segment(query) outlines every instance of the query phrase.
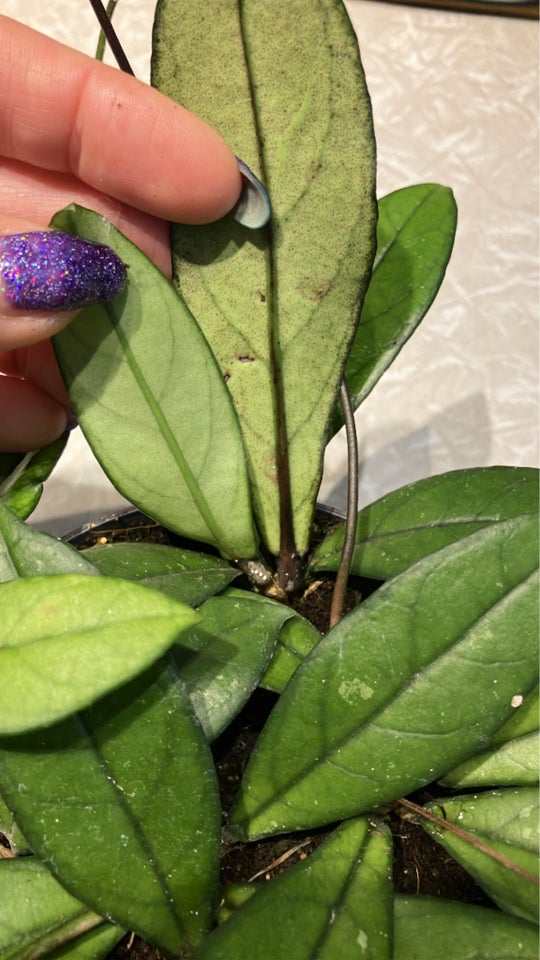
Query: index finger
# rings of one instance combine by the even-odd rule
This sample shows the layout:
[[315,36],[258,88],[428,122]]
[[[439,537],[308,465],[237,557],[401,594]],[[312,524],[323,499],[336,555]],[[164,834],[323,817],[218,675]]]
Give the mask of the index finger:
[[6,17],[0,15],[0,120],[0,155],[53,171],[72,174],[93,188],[162,219],[188,223],[204,223],[220,218],[234,206],[240,193],[241,179],[235,156],[216,131],[193,114],[145,84],[109,66],[97,62]]

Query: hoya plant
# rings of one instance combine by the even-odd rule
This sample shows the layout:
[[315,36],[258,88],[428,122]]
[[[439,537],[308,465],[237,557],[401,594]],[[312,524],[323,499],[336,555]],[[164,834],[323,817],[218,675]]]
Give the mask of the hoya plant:
[[[393,492],[355,515],[357,470],[353,415],[421,321],[442,282],[457,222],[451,190],[431,183],[400,189],[376,202],[374,140],[369,98],[353,31],[341,0],[159,0],[153,38],[152,83],[217,127],[268,190],[272,217],[255,231],[241,214],[204,227],[171,227],[175,279],[171,285],[143,253],[98,214],[73,206],[56,214],[52,226],[110,246],[129,268],[126,289],[110,303],[88,307],[54,340],[58,359],[81,427],[108,476],[139,510],[175,536],[175,545],[109,542],[80,551],[25,524],[65,441],[25,457],[3,457],[0,493],[0,670],[0,954],[12,960],[106,957],[126,935],[136,935],[166,957],[406,960],[536,958],[538,818],[537,475],[532,469],[482,466],[424,479]],[[489,906],[400,893],[393,889],[391,819],[414,821],[476,880]],[[345,421],[350,450],[349,517],[316,537],[315,511],[325,446]],[[221,807],[217,774],[234,718],[263,694],[273,703],[243,774],[231,775],[233,798]],[[220,856],[263,847],[277,838],[283,852],[258,878],[220,876]],[[336,585],[328,621],[316,627],[297,611],[327,580]]]

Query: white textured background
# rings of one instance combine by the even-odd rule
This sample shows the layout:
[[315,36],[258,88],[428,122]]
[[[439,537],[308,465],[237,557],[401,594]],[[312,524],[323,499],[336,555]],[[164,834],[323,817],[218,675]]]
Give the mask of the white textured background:
[[[429,10],[362,0],[345,0],[359,39],[373,106],[378,148],[378,195],[418,182],[438,182],[453,187],[460,215],[455,249],[445,281],[431,312],[357,414],[362,465],[360,502],[361,506],[403,483],[450,469],[493,464],[537,465],[538,415],[538,24],[525,20]],[[61,533],[123,501],[107,482],[76,430],[33,518],[42,527]],[[98,31],[86,0],[0,0],[0,11],[92,55]],[[150,33],[154,0],[121,0],[115,15],[115,24],[139,78],[148,78]],[[329,451],[321,499],[338,507],[344,506],[345,441],[338,436]]]

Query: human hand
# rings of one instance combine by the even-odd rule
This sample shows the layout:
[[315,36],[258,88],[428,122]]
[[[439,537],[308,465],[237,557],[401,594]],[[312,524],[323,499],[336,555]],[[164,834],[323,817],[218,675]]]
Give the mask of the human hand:
[[[45,228],[55,211],[73,201],[102,213],[149,255],[164,273],[170,276],[169,222],[204,223],[220,218],[234,206],[240,193],[241,179],[236,159],[219,135],[201,120],[135,78],[100,63],[0,15],[0,238]],[[0,451],[19,452],[37,449],[61,435],[69,420],[69,400],[62,383],[49,339],[72,320],[77,310],[27,310],[8,301],[0,271]]]

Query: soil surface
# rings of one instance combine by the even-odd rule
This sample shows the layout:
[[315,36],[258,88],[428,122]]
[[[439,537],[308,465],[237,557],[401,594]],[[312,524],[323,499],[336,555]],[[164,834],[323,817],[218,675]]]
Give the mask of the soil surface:
[[[404,817],[398,803],[379,812],[386,820],[394,837],[393,883],[397,893],[426,895],[486,906],[495,906],[466,871],[416,823]],[[319,845],[331,828],[318,831],[267,839],[247,844],[237,844],[222,852],[221,883],[264,883],[306,857]],[[224,822],[236,796],[245,766],[267,717],[278,696],[260,688],[231,725],[213,746],[223,810]],[[80,548],[124,540],[152,542],[200,549],[200,545],[181,540],[139,512],[128,511],[116,518],[114,523],[107,521],[86,529],[71,540]],[[333,586],[332,578],[311,581],[301,597],[294,599],[293,606],[323,633],[327,630]],[[109,960],[164,960],[161,952],[128,934],[110,955]],[[346,613],[379,587],[379,583],[351,578],[346,601]],[[428,787],[407,798],[420,805],[445,794],[445,790],[435,784],[433,790]],[[331,516],[320,521],[318,533],[321,538],[337,520]]]

